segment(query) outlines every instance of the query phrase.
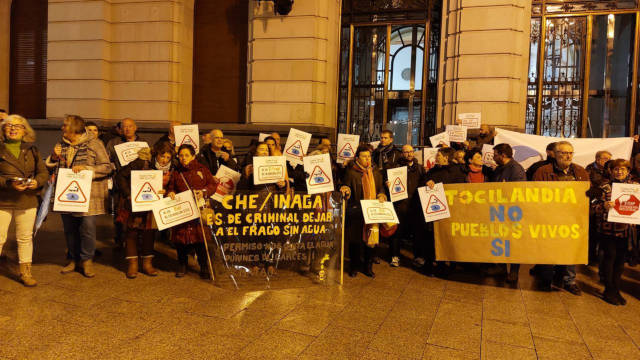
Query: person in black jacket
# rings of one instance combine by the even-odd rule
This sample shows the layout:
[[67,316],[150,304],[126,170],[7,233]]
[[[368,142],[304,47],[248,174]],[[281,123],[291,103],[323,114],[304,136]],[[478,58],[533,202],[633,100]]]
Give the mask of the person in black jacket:
[[556,142],[552,142],[547,145],[546,150],[546,154],[547,156],[545,160],[541,160],[533,164],[527,169],[526,174],[528,182],[533,180],[533,176],[538,169],[544,166],[553,162],[554,160],[554,151]]
[[418,163],[414,157],[415,153],[412,145],[403,145],[402,150],[403,157],[398,162],[398,167],[407,166],[407,182],[406,187],[408,198],[396,202],[395,206],[400,222],[398,231],[392,236],[391,243],[391,266],[399,266],[400,246],[399,242],[401,238],[412,239],[414,250],[414,263],[420,267],[425,264],[424,257],[424,241],[421,236],[425,231],[425,223],[421,208],[419,196],[417,192],[418,188],[426,184],[426,172],[423,166]]
[[382,173],[384,179],[386,182],[386,170],[397,167],[397,163],[402,157],[402,153],[393,143],[394,139],[393,134],[390,130],[384,130],[381,134],[380,145],[373,151],[372,156],[373,162]]
[[218,129],[211,130],[211,144],[202,148],[198,157],[198,161],[207,167],[214,177],[222,164],[234,171],[238,171],[239,167],[235,160],[231,156],[231,150],[224,147],[224,139],[223,132]]
[[[350,269],[349,275],[354,278],[360,269],[366,276],[375,277],[373,270],[373,252],[379,241],[379,228],[377,224],[365,225],[360,200],[375,200],[386,201],[387,197],[383,186],[382,175],[375,165],[371,161],[371,146],[367,144],[361,144],[356,151],[356,158],[346,171],[341,191],[348,200],[347,205],[345,230],[349,244]],[[360,258],[364,254],[364,264]]]

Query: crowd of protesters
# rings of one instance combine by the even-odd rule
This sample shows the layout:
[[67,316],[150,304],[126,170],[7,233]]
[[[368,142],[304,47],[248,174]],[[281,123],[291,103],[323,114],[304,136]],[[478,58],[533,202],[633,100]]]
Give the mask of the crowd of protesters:
[[[260,192],[306,191],[306,174],[302,165],[288,165],[285,179],[272,184],[256,185],[253,181],[253,157],[283,155],[280,136],[276,131],[262,142],[253,141],[247,156],[237,157],[232,141],[217,129],[202,136],[202,148],[198,154],[192,145],[176,143],[172,122],[167,133],[150,148],[141,149],[136,160],[124,166],[120,165],[115,148],[119,144],[139,140],[134,119],[125,119],[103,134],[97,125],[72,114],[63,120],[61,139],[44,158],[35,145],[35,133],[24,117],[0,113],[2,117],[0,137],[0,253],[7,238],[10,221],[15,222],[20,273],[19,280],[26,286],[37,285],[31,270],[33,248],[32,235],[42,188],[49,181],[53,182],[59,168],[68,168],[75,172],[93,170],[89,209],[86,213],[61,213],[68,263],[61,269],[62,273],[79,272],[88,278],[96,276],[92,261],[96,253],[96,217],[111,213],[115,228],[115,245],[123,249],[127,263],[126,278],[136,278],[139,270],[149,276],[159,275],[153,265],[154,243],[158,236],[169,239],[177,251],[176,277],[186,276],[189,255],[195,252],[200,268],[200,276],[205,279],[210,277],[207,267],[206,234],[200,230],[196,219],[159,233],[151,212],[133,212],[131,208],[131,172],[138,170],[161,170],[163,174],[163,194],[172,198],[183,191],[192,191],[198,202],[214,194],[219,181],[214,175],[222,165],[241,174],[238,189]],[[485,125],[467,142],[439,146],[435,165],[429,169],[418,160],[412,145],[394,145],[394,134],[387,129],[382,132],[379,145],[375,149],[368,143],[359,144],[353,160],[337,164],[330,139],[324,137],[307,154],[331,154],[334,183],[346,200],[345,238],[348,243],[349,275],[354,278],[359,272],[374,278],[373,264],[380,263],[379,243],[386,242],[390,245],[386,259],[393,268],[401,265],[401,244],[411,244],[412,266],[428,276],[447,277],[461,265],[453,262],[439,262],[435,259],[433,223],[424,222],[417,188],[424,186],[433,187],[438,184],[539,181],[590,181],[589,262],[599,267],[600,280],[604,285],[603,300],[615,305],[623,305],[627,302],[620,294],[621,279],[625,263],[637,264],[638,254],[636,230],[633,225],[607,222],[607,212],[612,207],[611,194],[612,183],[635,183],[640,180],[640,155],[633,157],[633,164],[625,159],[613,159],[608,151],[600,151],[586,169],[573,162],[574,147],[567,140],[548,144],[545,159],[525,169],[513,158],[513,149],[505,143],[493,146],[494,167],[484,164],[481,146],[492,143],[494,133]],[[400,225],[365,224],[360,200],[387,200],[389,183],[386,170],[407,166],[407,198],[394,203]],[[532,267],[529,273],[537,277],[541,290],[551,291],[554,286],[580,296],[575,265],[540,265]],[[474,268],[489,276],[503,276],[508,283],[518,283],[520,266],[516,264],[473,264]]]

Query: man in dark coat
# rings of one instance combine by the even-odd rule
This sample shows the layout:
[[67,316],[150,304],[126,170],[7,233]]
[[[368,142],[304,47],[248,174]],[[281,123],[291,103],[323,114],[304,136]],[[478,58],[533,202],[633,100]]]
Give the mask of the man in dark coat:
[[533,180],[533,176],[538,169],[543,166],[550,164],[554,161],[554,150],[556,142],[552,142],[547,145],[546,150],[546,160],[541,160],[533,164],[527,169],[526,173],[528,182]]
[[[375,277],[372,269],[374,249],[379,240],[379,229],[376,225],[365,225],[360,200],[370,200],[377,199],[381,201],[386,201],[386,196],[383,185],[382,174],[371,162],[371,148],[367,143],[359,146],[356,152],[356,158],[347,169],[340,190],[348,200],[347,204],[345,229],[349,245],[350,268],[349,275],[354,278],[360,269],[366,276]],[[364,254],[364,264],[360,258]]]
[[[572,163],[574,150],[572,144],[566,141],[560,141],[555,144],[554,151],[555,162],[541,167],[536,171],[533,177],[533,181],[589,181],[589,175],[587,171],[579,165]],[[577,285],[575,280],[576,274],[575,265],[537,265],[537,272],[540,276],[544,290],[550,291],[555,276],[557,282],[561,282],[560,286],[569,292],[575,295],[581,295],[581,290]]]
[[239,171],[239,167],[235,160],[230,156],[231,150],[224,147],[224,139],[223,132],[218,129],[211,130],[211,144],[202,148],[198,157],[199,162],[207,167],[214,177],[222,164],[223,165],[235,171]]
[[373,162],[382,173],[383,177],[386,182],[386,170],[397,167],[397,163],[402,157],[402,153],[393,143],[394,140],[393,133],[389,130],[382,131],[380,142],[378,146],[372,153]]
[[[503,143],[494,146],[494,160],[498,165],[492,174],[490,180],[492,182],[522,182],[527,181],[525,170],[518,162],[513,159],[513,150],[510,145]],[[514,284],[518,283],[520,264],[512,264],[507,275],[507,282]],[[501,264],[497,268],[501,274],[506,272],[506,264]]]
[[604,165],[612,158],[612,154],[608,151],[604,150],[596,152],[595,161],[587,166],[585,169],[589,174],[591,185],[590,190],[588,194],[590,198],[590,202],[589,237],[589,264],[596,264],[598,256],[597,251],[599,241],[599,237],[597,229],[597,218],[594,205],[594,200],[598,200],[602,198],[602,194],[600,190],[601,185],[608,182],[609,176]]
[[391,251],[392,255],[391,266],[399,266],[399,260],[400,250],[399,241],[401,238],[412,239],[414,247],[414,262],[419,266],[424,266],[424,240],[422,236],[425,232],[425,223],[421,208],[419,196],[417,191],[418,187],[425,186],[426,182],[426,172],[423,166],[418,163],[414,157],[415,153],[412,145],[404,145],[402,148],[403,157],[398,161],[398,167],[407,166],[407,182],[406,187],[408,198],[396,202],[395,206],[400,222],[397,232],[393,235],[391,243]]

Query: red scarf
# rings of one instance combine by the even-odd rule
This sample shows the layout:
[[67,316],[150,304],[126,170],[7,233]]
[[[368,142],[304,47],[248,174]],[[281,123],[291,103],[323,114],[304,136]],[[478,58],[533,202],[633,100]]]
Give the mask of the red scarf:
[[[365,167],[356,160],[355,164],[353,168],[356,171],[362,174],[363,200],[376,200],[376,195],[375,181],[371,166]],[[379,228],[378,224],[365,224],[363,231],[363,241],[365,241],[369,247],[375,247],[379,242]]]

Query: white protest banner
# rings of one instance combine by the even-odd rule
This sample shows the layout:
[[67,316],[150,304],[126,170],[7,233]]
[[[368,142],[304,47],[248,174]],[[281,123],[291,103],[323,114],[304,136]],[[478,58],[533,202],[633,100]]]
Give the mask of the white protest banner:
[[360,135],[344,134],[338,134],[337,149],[337,163],[341,164],[348,160],[354,159],[357,148],[359,144],[360,139]]
[[389,189],[391,203],[408,198],[407,181],[407,166],[402,166],[404,167],[400,167],[387,170],[387,176],[389,183]]
[[284,156],[255,156],[253,159],[253,177],[255,185],[274,183],[285,180],[286,160]]
[[611,138],[559,138],[525,134],[501,129],[496,129],[497,134],[494,139],[494,144],[507,143],[512,147],[514,154],[513,158],[518,162],[526,169],[534,163],[538,161],[546,159],[546,147],[549,143],[563,140],[572,144],[574,148],[573,162],[585,167],[594,161],[596,152],[602,150],[609,151],[612,155],[612,159],[622,158],[629,160],[633,146],[633,139],[629,137]]
[[75,173],[70,169],[64,168],[60,168],[58,172],[56,186],[54,196],[54,205],[53,210],[63,212],[79,212],[81,213],[88,212],[90,202],[91,186],[93,175],[93,170],[85,170]]
[[466,126],[458,125],[447,125],[446,128],[446,132],[448,133],[449,139],[452,142],[465,142],[467,139],[467,128]]
[[493,145],[488,144],[484,144],[482,148],[482,152],[483,164],[494,169],[498,166],[497,165],[494,160],[493,157]]
[[169,196],[155,202],[152,208],[153,213],[156,223],[158,226],[158,230],[162,230],[196,219],[200,218],[200,213],[191,191],[186,191],[175,195],[175,199],[172,200]]
[[319,154],[321,155],[305,156],[303,160],[304,164],[304,172],[310,176],[306,180],[308,195],[334,191],[333,176],[331,166],[331,159],[329,154]]
[[432,169],[436,164],[436,157],[439,149],[435,148],[423,148],[423,166],[428,170]]
[[460,120],[460,125],[465,126],[469,129],[479,129],[481,126],[481,113],[460,113],[462,114],[458,114],[458,120]]
[[423,212],[425,218],[425,222],[430,222],[451,217],[450,211],[445,193],[444,188],[442,183],[436,183],[433,189],[425,186],[418,188],[418,192]]
[[414,158],[420,165],[424,165],[424,154],[422,149],[419,149],[414,151]]
[[199,153],[199,146],[200,142],[199,129],[197,123],[192,125],[185,125],[173,126],[174,130],[175,140],[176,146],[178,147],[184,144],[190,144],[195,148],[196,154]]
[[148,148],[149,146],[147,142],[141,141],[137,141],[133,142],[126,142],[113,146],[121,166],[123,167],[127,165],[138,158],[138,151],[143,148]]
[[375,151],[376,148],[377,149],[380,143],[380,141],[373,141],[369,143]]
[[392,202],[381,202],[378,200],[361,200],[361,205],[365,222],[366,224],[385,223],[394,223],[398,224],[399,220],[396,213]]
[[611,201],[614,202],[614,208],[609,209],[607,221],[611,222],[633,224],[640,224],[640,185],[638,184],[612,183]]
[[215,177],[219,179],[219,183],[214,194],[210,197],[218,202],[222,202],[223,198],[228,195],[232,195],[236,192],[237,185],[241,178],[241,174],[231,169],[224,165],[221,165],[215,175]]
[[150,211],[156,201],[163,197],[157,193],[162,190],[163,174],[163,170],[131,170],[131,198],[132,212]]
[[445,132],[434,135],[429,138],[433,148],[435,148],[439,145],[443,145],[450,146],[450,141],[448,132],[445,131]]
[[267,139],[266,138],[271,136],[271,134],[265,133],[259,133],[259,142],[263,142]]
[[284,155],[289,162],[293,165],[299,165],[303,164],[303,156],[306,154],[311,140],[312,134],[308,133],[292,128],[291,127],[285,146],[285,151]]

